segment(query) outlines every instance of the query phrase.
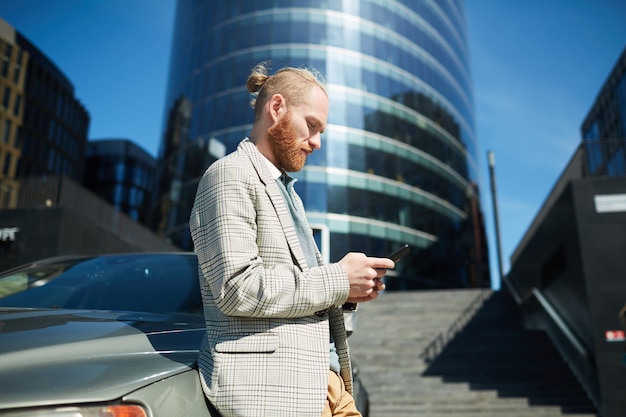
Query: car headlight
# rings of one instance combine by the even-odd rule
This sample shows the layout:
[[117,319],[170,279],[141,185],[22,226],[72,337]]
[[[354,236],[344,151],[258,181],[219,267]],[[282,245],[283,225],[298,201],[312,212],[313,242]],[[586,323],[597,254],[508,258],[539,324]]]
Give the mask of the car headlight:
[[0,417],[147,417],[147,413],[141,406],[135,405],[106,405],[104,406],[80,407],[63,407],[52,409],[48,408],[42,409],[18,411],[0,412]]

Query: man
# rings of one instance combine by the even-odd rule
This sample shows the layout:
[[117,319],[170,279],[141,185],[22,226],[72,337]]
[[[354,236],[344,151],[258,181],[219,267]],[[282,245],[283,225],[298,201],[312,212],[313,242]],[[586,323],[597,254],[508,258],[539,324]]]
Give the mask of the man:
[[285,68],[270,76],[262,63],[254,69],[247,82],[248,91],[258,96],[252,104],[255,109],[255,120],[249,136],[240,143],[236,151],[210,165],[200,182],[190,220],[190,227],[199,262],[207,331],[199,358],[201,381],[206,396],[223,416],[278,417],[360,416],[351,397],[352,382],[342,305],[373,300],[384,287],[380,279],[395,264],[389,259],[368,257],[360,253],[349,253],[337,263],[324,265],[305,217],[303,204],[293,190],[293,181],[286,172],[301,171],[308,155],[321,147],[321,135],[326,127],[329,105],[327,93],[315,74],[305,69]]

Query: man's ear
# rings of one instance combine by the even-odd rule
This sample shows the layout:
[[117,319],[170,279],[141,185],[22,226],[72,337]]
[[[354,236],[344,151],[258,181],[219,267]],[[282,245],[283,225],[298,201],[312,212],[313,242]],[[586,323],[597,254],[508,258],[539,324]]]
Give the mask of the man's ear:
[[268,103],[270,114],[274,122],[277,120],[280,115],[286,111],[286,102],[284,97],[280,94],[275,94],[269,99]]

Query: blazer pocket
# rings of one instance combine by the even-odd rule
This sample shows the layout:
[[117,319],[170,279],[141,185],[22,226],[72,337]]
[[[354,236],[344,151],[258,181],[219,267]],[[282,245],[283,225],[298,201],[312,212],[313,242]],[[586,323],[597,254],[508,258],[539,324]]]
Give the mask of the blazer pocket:
[[215,346],[215,351],[222,353],[272,353],[279,347],[279,338],[278,334],[272,333],[256,333],[254,334],[234,334],[224,336]]

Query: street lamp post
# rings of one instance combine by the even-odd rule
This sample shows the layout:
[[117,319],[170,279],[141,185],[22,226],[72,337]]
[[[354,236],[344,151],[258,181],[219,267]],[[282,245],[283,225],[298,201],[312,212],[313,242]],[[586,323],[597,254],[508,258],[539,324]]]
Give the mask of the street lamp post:
[[499,273],[500,282],[502,283],[503,279],[503,272],[501,250],[500,234],[499,223],[499,219],[497,203],[497,197],[495,175],[495,156],[493,151],[489,150],[488,154],[489,172],[490,176],[493,211],[495,227],[496,244]]

